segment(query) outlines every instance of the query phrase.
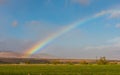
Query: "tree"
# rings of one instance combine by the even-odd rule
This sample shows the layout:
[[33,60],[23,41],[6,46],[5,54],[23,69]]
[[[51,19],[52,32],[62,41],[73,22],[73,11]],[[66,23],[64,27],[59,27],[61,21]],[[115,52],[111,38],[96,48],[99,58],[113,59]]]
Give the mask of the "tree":
[[100,57],[100,58],[97,62],[97,64],[103,65],[108,64],[108,60],[107,62],[106,57]]

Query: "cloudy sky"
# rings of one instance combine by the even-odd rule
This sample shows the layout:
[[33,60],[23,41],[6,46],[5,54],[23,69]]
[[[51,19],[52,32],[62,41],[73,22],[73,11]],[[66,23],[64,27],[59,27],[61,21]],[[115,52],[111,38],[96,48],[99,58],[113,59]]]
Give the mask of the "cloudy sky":
[[107,58],[111,58],[120,59],[120,0],[0,0],[0,51],[10,51],[21,52],[23,53],[30,48],[36,44],[36,42],[41,41],[53,34],[62,28],[68,26],[73,23],[83,19],[90,18],[95,15],[99,17],[76,27],[76,28],[72,29],[68,32],[58,37],[43,49],[35,53],[45,53],[53,55],[60,57],[71,58],[94,58],[102,56],[106,56]]

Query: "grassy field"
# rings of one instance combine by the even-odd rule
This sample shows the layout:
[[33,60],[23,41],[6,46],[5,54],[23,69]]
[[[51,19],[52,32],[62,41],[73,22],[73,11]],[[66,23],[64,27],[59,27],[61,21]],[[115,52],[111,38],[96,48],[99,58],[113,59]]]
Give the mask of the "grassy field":
[[0,75],[120,75],[120,65],[0,65]]

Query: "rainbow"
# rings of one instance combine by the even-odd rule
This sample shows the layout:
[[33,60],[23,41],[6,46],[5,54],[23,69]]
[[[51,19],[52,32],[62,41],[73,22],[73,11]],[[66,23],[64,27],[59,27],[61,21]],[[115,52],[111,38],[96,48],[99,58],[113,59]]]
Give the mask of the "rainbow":
[[32,47],[24,52],[24,54],[25,55],[21,56],[26,58],[38,51],[41,51],[42,50],[47,46],[53,41],[64,34],[77,27],[78,26],[82,25],[95,19],[106,14],[112,14],[114,12],[119,12],[117,11],[109,10],[111,11],[103,11],[97,14],[96,14],[89,18],[81,20],[78,20],[78,21],[68,25],[65,27],[61,29],[57,32],[53,34],[41,41],[40,41],[37,43]]

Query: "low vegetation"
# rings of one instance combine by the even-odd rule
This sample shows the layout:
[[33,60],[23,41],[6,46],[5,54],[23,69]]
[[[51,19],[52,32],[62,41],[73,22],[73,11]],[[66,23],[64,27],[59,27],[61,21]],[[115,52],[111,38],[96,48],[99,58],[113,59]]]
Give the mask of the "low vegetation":
[[120,65],[64,65],[66,64],[62,65],[46,64],[42,65],[37,65],[27,64],[29,65],[23,64],[25,65],[0,65],[0,75],[120,75]]
[[106,57],[100,57],[100,58],[97,62],[97,64],[101,65],[105,65],[110,63],[106,60]]

